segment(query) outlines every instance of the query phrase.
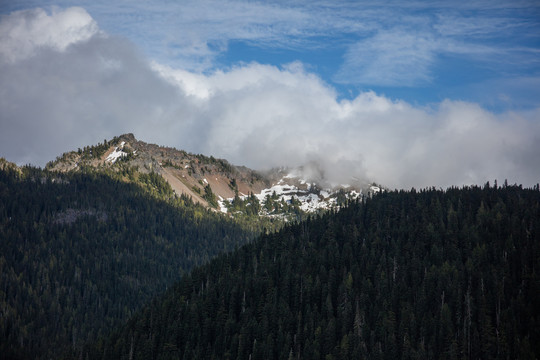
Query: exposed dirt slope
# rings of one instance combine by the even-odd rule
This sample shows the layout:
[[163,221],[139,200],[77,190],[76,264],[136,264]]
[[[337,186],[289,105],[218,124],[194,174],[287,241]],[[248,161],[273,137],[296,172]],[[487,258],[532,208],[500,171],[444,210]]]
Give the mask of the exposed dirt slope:
[[98,145],[66,153],[47,165],[47,169],[58,171],[72,171],[87,166],[98,168],[107,168],[117,171],[123,171],[127,168],[132,168],[141,173],[155,172],[163,176],[177,194],[185,194],[192,197],[194,201],[207,205],[209,204],[203,197],[205,193],[205,186],[209,185],[216,197],[224,199],[234,197],[236,188],[240,195],[253,192],[258,193],[271,184],[262,175],[250,169],[229,164],[226,160],[194,154],[172,148],[146,143],[135,138],[133,134],[125,134]]

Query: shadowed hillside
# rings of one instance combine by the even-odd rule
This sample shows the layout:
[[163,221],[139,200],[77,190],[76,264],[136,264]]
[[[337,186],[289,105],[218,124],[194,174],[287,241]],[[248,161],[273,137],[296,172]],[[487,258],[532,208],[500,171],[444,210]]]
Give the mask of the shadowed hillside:
[[540,231],[540,192],[515,186],[493,187],[440,190],[386,192],[334,213],[284,228],[279,233],[267,235],[231,254],[223,255],[185,277],[173,288],[140,311],[119,331],[81,354],[94,359],[447,359],[509,358],[534,359],[540,355]]
[[255,235],[229,220],[195,204],[187,197],[176,197],[168,184],[156,173],[139,174],[136,182],[124,182],[120,177],[97,172],[90,168],[67,174],[44,171],[30,167],[20,168],[1,160],[0,167],[0,353],[7,358],[54,358],[71,348],[80,349],[83,344],[107,333],[155,295],[159,294],[194,266],[204,264],[216,254],[232,250],[251,239]]

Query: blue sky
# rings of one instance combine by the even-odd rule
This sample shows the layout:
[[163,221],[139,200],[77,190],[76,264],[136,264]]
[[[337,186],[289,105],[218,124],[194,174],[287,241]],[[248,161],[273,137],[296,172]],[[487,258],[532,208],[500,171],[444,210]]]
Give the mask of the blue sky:
[[339,182],[355,176],[396,187],[472,184],[497,179],[532,184],[540,181],[540,3],[536,1],[270,1],[54,1],[0,0],[0,126],[0,155],[20,164],[29,163],[41,166],[63,152],[129,131],[146,141],[225,158],[234,163],[257,168],[318,162]]
[[199,72],[209,72],[219,69],[226,69],[244,62],[254,62],[279,66],[296,61],[301,61],[309,71],[316,74],[337,91],[339,97],[350,98],[363,91],[372,90],[389,97],[419,104],[428,104],[446,99],[473,101],[495,111],[537,107],[540,96],[540,2],[530,1],[277,1],[257,2],[227,1],[10,1],[2,5],[2,13],[36,7],[43,8],[81,6],[95,19],[101,29],[109,34],[125,37],[135,44],[149,58],[163,64]]

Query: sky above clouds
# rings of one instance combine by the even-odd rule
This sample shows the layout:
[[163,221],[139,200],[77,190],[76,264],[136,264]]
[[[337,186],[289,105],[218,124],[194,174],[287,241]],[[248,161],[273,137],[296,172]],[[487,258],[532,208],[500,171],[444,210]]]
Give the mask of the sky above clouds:
[[406,2],[320,1],[180,1],[79,1],[12,1],[0,0],[0,155],[19,164],[31,163],[40,166],[64,152],[95,143],[129,131],[141,140],[220,157],[257,169],[317,162],[331,181],[345,182],[354,177],[402,188],[480,183],[497,179],[532,185],[540,181],[540,3],[533,1]]

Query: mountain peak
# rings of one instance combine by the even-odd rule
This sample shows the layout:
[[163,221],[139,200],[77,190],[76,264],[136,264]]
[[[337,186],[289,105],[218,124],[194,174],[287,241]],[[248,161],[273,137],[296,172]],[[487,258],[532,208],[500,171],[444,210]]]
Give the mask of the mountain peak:
[[132,143],[137,141],[133,133],[125,133],[127,134],[123,134],[118,137],[121,140],[123,140],[127,142],[132,142]]
[[[78,170],[87,167],[125,174],[126,181],[135,181],[137,176],[133,173],[157,173],[167,181],[177,195],[187,195],[197,202],[224,213],[253,212],[256,207],[258,215],[269,216],[283,215],[283,212],[312,212],[341,206],[349,199],[353,199],[372,191],[370,183],[351,180],[348,184],[334,184],[328,180],[328,175],[316,161],[294,168],[279,168],[264,172],[258,172],[245,167],[232,165],[226,160],[147,143],[136,139],[132,133],[126,133],[94,146],[89,146],[64,154],[46,166],[49,170],[65,172]],[[253,206],[248,211],[245,206]]]

